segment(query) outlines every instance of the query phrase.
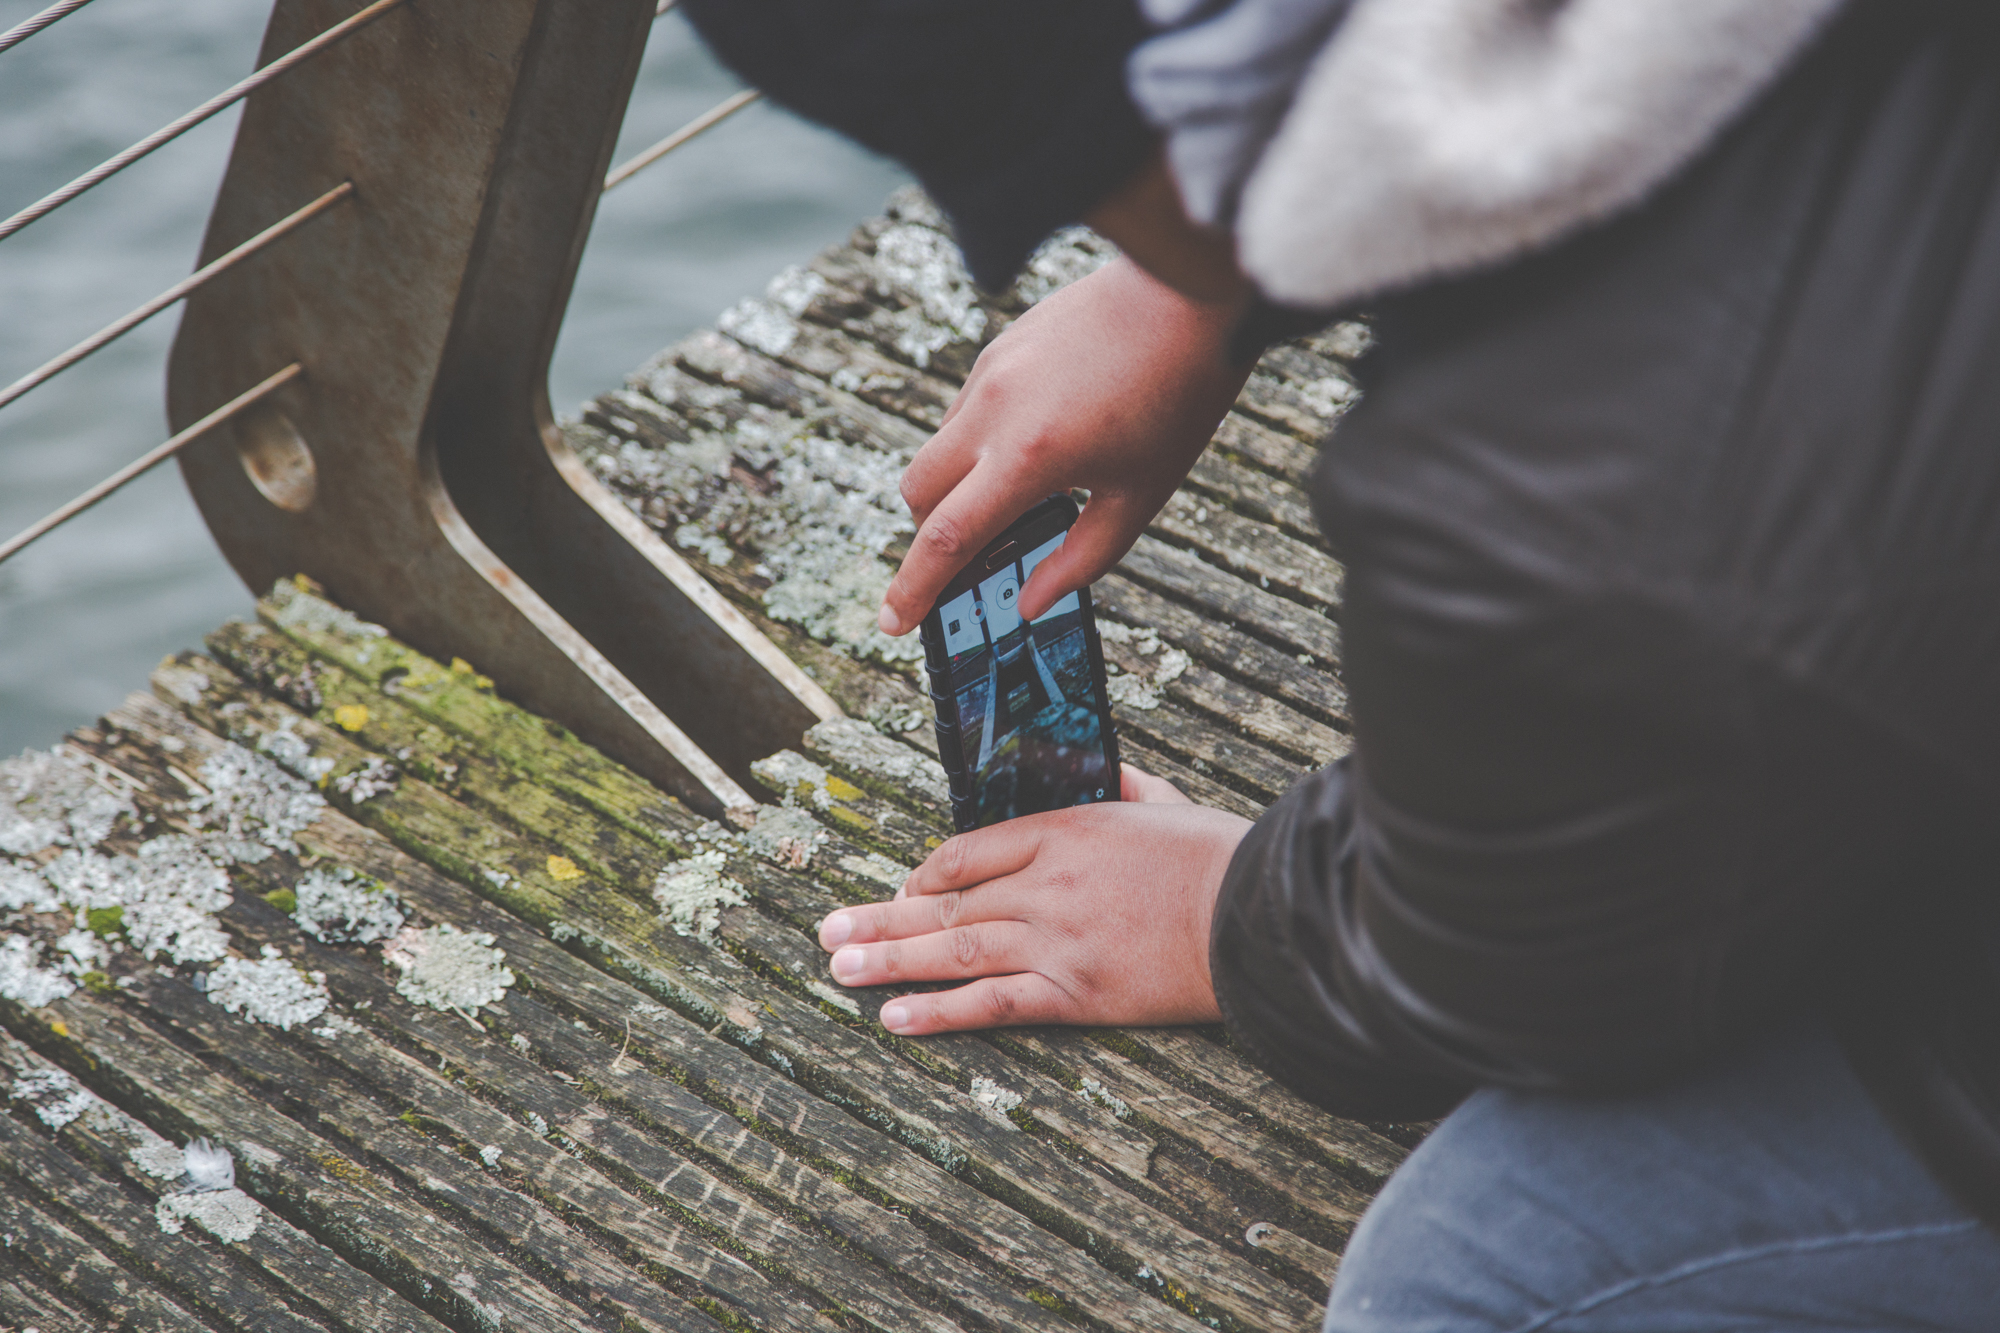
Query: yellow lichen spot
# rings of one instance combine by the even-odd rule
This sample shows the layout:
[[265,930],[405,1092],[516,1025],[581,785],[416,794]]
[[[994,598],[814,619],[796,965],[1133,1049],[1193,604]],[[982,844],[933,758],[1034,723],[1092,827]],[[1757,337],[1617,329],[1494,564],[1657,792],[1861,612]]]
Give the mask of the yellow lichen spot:
[[296,589],[301,592],[310,594],[315,591],[315,586],[312,580],[302,573],[294,574],[292,581]]
[[473,668],[470,663],[461,657],[454,657],[450,664],[450,669],[456,674],[475,674]]
[[367,725],[370,715],[367,706],[358,704],[349,704],[336,707],[333,712],[333,717],[336,724],[349,733],[358,732]]
[[547,871],[551,878],[560,883],[569,882],[583,878],[585,872],[566,856],[550,855],[547,859]]
[[934,850],[942,845],[942,839],[933,835],[925,839],[924,847],[928,850]]
[[859,787],[837,776],[829,775],[826,780],[826,789],[829,795],[835,799],[843,801],[850,801],[862,798],[866,794]]
[[65,1022],[58,1020],[54,1020],[49,1025],[50,1030],[55,1036],[68,1038],[69,1030]]

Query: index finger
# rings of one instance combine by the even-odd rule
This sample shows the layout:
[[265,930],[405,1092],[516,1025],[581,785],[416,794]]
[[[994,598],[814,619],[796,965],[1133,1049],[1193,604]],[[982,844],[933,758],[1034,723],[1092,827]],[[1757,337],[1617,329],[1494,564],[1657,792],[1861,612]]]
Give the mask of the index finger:
[[973,887],[1020,871],[1033,862],[1042,845],[1045,818],[1030,816],[959,834],[944,841],[909,877],[902,892],[907,896],[944,893]]
[[878,623],[884,634],[900,635],[917,626],[955,575],[1043,493],[1032,491],[1024,498],[1019,484],[988,459],[981,459],[924,520],[885,595]]

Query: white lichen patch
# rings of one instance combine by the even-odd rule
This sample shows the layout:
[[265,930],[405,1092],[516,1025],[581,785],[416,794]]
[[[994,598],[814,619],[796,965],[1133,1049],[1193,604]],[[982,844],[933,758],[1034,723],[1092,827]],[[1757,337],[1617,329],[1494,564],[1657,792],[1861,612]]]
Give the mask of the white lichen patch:
[[1086,1099],[1110,1110],[1115,1117],[1122,1119],[1128,1117],[1131,1113],[1130,1105],[1122,1099],[1110,1092],[1100,1080],[1087,1076],[1081,1079],[1081,1095]]
[[389,633],[383,627],[360,619],[351,613],[321,598],[301,590],[291,580],[280,580],[271,590],[267,601],[278,625],[311,633],[332,634],[353,638],[387,638]]
[[[728,566],[739,548],[752,556],[758,574],[772,581],[763,594],[766,611],[850,655],[892,663],[918,660],[922,648],[912,638],[890,639],[875,626],[879,602],[892,571],[881,555],[890,543],[915,531],[900,492],[900,476],[923,439],[914,429],[890,442],[851,442],[852,424],[831,404],[798,416],[746,401],[733,391],[680,373],[669,356],[634,377],[651,395],[628,391],[606,395],[596,403],[612,429],[645,436],[646,442],[615,438],[594,427],[570,425],[566,431],[587,463],[675,545],[719,566]],[[710,334],[697,351],[723,360],[744,353]],[[771,334],[729,322],[739,339],[771,345]],[[684,420],[661,417],[660,402],[673,402]]]
[[479,1155],[483,1164],[490,1169],[496,1168],[502,1155],[502,1151],[497,1145],[486,1145],[480,1149]]
[[79,761],[59,748],[46,751],[29,751],[0,763],[0,853],[27,857],[50,847],[90,848],[107,838],[120,817],[136,818],[136,812],[118,777]]
[[517,978],[505,965],[506,953],[496,946],[496,937],[486,932],[464,932],[447,923],[423,929],[407,925],[384,946],[384,960],[401,971],[397,992],[412,1003],[471,1016],[479,1007],[500,1002]]
[[9,1101],[25,1101],[51,1130],[61,1130],[89,1110],[99,1100],[65,1071],[51,1067],[27,1070],[15,1077],[9,1092]]
[[905,701],[897,700],[879,704],[866,713],[867,720],[886,733],[906,733],[917,730],[932,720],[930,713]]
[[60,909],[60,903],[37,866],[0,859],[0,911],[54,912]]
[[57,938],[54,946],[63,971],[74,977],[81,977],[93,971],[100,971],[109,960],[110,950],[100,938],[88,929],[74,929]]
[[1107,676],[1106,689],[1108,698],[1114,703],[1142,711],[1156,709],[1161,701],[1160,690],[1186,672],[1193,663],[1187,654],[1178,649],[1169,648],[1159,653],[1159,659],[1150,673],[1130,672]]
[[849,718],[838,718],[817,724],[808,733],[808,742],[838,764],[857,772],[869,774],[943,804],[949,799],[949,787],[941,764],[919,751],[884,736],[866,722]]
[[1029,304],[1036,304],[1058,290],[1104,266],[1120,253],[1112,243],[1084,227],[1069,227],[1050,235],[1030,258],[1014,288],[1017,295]]
[[333,789],[356,804],[360,804],[394,789],[401,775],[395,765],[379,757],[371,757],[359,767],[334,779],[331,784]]
[[296,727],[302,719],[295,715],[287,715],[276,728],[258,737],[257,751],[268,756],[288,771],[310,783],[317,783],[329,773],[335,765],[334,758],[314,756],[310,742],[296,733]]
[[977,1076],[971,1080],[970,1094],[974,1102],[994,1114],[995,1118],[1008,1125],[1014,1125],[1007,1113],[1023,1105],[1024,1098],[1021,1094],[987,1077]]
[[207,995],[210,1002],[252,1021],[288,1030],[321,1017],[331,1003],[323,972],[303,972],[271,946],[265,945],[260,959],[227,958],[208,976]]
[[824,767],[793,751],[784,750],[752,763],[750,772],[771,789],[781,794],[784,804],[795,804],[803,787],[814,808],[823,811],[831,806],[831,798],[827,784],[828,774]]
[[331,1040],[344,1035],[358,1033],[363,1030],[358,1024],[343,1015],[335,1013],[329,1015],[324,1023],[320,1026],[310,1029],[312,1035],[327,1040]]
[[1157,630],[1149,627],[1137,628],[1099,617],[1096,622],[1100,637],[1105,641],[1131,647],[1138,655],[1149,656],[1160,651],[1162,643]]
[[191,828],[209,833],[209,847],[221,858],[248,863],[260,862],[274,851],[297,853],[293,836],[317,820],[327,804],[319,793],[266,758],[233,743],[204,762],[199,777],[206,790],[190,800]]
[[890,226],[875,239],[875,270],[878,295],[901,299],[905,304],[893,313],[894,345],[919,368],[927,367],[935,353],[955,343],[979,341],[988,322],[958,247],[944,233],[927,226],[903,223]]
[[828,833],[805,811],[795,807],[775,807],[764,805],[758,807],[756,823],[742,835],[742,840],[752,853],[789,869],[801,869],[809,865],[817,849],[827,841]]
[[910,874],[910,869],[878,853],[870,851],[862,855],[847,854],[839,859],[838,866],[849,873],[873,881],[891,889],[900,889]]
[[145,1126],[132,1121],[131,1136],[136,1140],[126,1155],[139,1169],[158,1179],[178,1182],[185,1174],[185,1152]]
[[77,989],[73,981],[59,972],[40,966],[43,946],[40,942],[16,935],[10,935],[0,942],[0,997],[28,1008],[39,1008],[71,994]]
[[242,1191],[233,1187],[216,1191],[168,1194],[157,1200],[155,1212],[156,1222],[162,1233],[179,1235],[190,1220],[225,1244],[248,1241],[257,1231],[264,1211],[261,1205]]
[[93,851],[66,851],[46,868],[46,876],[75,914],[76,928],[84,930],[94,909],[117,909],[124,941],[150,961],[164,952],[176,965],[211,961],[225,956],[228,942],[214,918],[232,900],[228,874],[210,858],[213,842],[173,833],[140,845],[135,856],[107,855]]
[[312,869],[296,882],[294,920],[303,931],[324,943],[337,944],[370,943],[389,938],[403,927],[405,920],[396,891],[345,867]]
[[1354,321],[1345,321],[1309,340],[1311,345],[1324,354],[1350,361],[1362,356],[1373,344],[1373,334],[1365,324]]
[[746,299],[723,313],[718,322],[718,329],[737,340],[770,356],[782,356],[796,340],[799,332],[797,319],[817,297],[827,290],[827,283],[821,275],[794,264],[771,280],[762,299]]
[[664,867],[656,879],[652,893],[670,927],[678,934],[712,940],[720,926],[722,908],[747,904],[741,883],[722,873],[726,860],[723,852],[710,849]]

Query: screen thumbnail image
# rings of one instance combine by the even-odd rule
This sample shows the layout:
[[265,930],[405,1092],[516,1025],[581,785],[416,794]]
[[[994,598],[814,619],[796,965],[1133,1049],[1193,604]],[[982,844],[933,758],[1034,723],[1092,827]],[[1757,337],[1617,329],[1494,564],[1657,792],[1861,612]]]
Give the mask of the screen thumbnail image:
[[1062,544],[1061,535],[998,570],[940,608],[952,690],[978,824],[983,825],[1018,815],[1115,797],[1113,779],[1104,758],[1102,703],[1094,687],[1079,595],[1070,593],[1032,621],[1023,621],[1017,607],[1019,594],[1036,565]]

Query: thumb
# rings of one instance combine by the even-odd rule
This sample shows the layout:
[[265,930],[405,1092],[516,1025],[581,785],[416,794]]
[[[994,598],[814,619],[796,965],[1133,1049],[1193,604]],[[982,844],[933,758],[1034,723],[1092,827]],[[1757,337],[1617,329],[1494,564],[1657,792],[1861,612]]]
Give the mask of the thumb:
[[1143,531],[1152,514],[1128,496],[1094,494],[1060,547],[1038,564],[1019,598],[1020,615],[1031,620],[1069,593],[1087,585],[1114,567]]

